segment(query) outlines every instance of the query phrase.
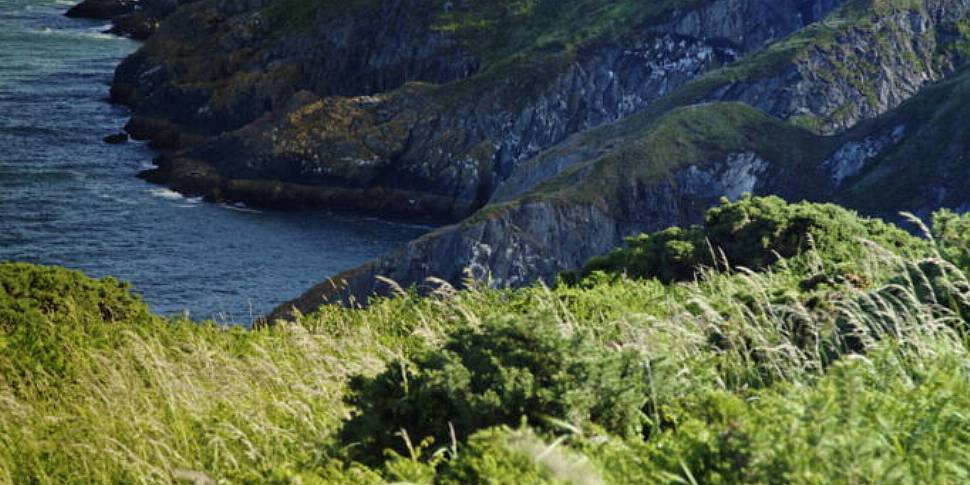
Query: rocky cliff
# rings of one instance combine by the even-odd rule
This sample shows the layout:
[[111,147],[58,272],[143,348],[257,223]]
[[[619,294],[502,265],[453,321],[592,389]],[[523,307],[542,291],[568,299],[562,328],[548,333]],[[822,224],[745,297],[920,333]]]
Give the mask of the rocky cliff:
[[179,5],[188,3],[194,0],[84,0],[65,12],[68,17],[111,20],[112,26],[108,32],[142,40],[147,39],[157,30],[161,21],[175,11]]
[[[306,0],[204,0],[181,6],[161,24],[142,49],[119,67],[111,95],[134,110],[128,132],[166,150],[145,178],[206,198],[275,207],[345,207],[372,213],[433,217],[454,221],[394,253],[328,281],[276,313],[282,316],[292,305],[306,312],[328,299],[360,299],[383,289],[377,275],[408,286],[435,276],[456,285],[466,277],[485,278],[496,286],[518,286],[571,269],[636,233],[693,221],[719,197],[751,192],[847,203],[871,213],[890,214],[900,210],[924,211],[942,205],[967,208],[970,198],[957,175],[965,166],[963,131],[954,123],[964,91],[963,65],[970,50],[970,0],[669,0],[656,2],[591,0],[508,2],[405,0],[310,1]],[[900,196],[876,189],[897,185]]]
[[[541,2],[522,13],[506,13],[502,4],[396,1],[321,7],[312,26],[274,37],[273,5],[232,15],[227,4],[202,4],[179,13],[141,52],[119,69],[115,98],[132,105],[136,114],[129,128],[135,136],[154,137],[157,145],[182,148],[162,160],[150,179],[214,198],[278,206],[322,204],[459,219],[480,208],[517,165],[572,134],[632,115],[691,79],[816,21],[835,6],[834,0],[666,2],[646,7],[637,2],[577,2],[573,9],[553,9]],[[225,17],[215,34],[194,31],[205,16]],[[520,39],[508,31],[513,24],[533,35]],[[187,53],[173,56],[169,43],[175,38]],[[207,66],[178,73],[176,65]],[[200,141],[194,138],[218,134],[220,139]],[[208,47],[214,36],[222,40],[216,49]],[[243,55],[252,62],[226,63]],[[393,201],[374,208],[374,199]]]

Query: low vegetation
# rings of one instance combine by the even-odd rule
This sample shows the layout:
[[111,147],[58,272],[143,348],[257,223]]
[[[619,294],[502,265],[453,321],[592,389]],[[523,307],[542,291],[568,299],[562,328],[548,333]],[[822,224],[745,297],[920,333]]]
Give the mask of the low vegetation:
[[252,331],[156,317],[114,280],[93,281],[66,270],[15,264],[0,264],[0,483],[383,483],[966,483],[970,478],[970,353],[967,331],[970,320],[970,217],[940,212],[920,237],[831,205],[787,204],[776,198],[747,198],[710,210],[703,226],[670,230],[633,239],[629,246],[595,261],[578,277],[552,288],[440,290],[427,298],[406,292],[363,309],[328,307],[298,320]]

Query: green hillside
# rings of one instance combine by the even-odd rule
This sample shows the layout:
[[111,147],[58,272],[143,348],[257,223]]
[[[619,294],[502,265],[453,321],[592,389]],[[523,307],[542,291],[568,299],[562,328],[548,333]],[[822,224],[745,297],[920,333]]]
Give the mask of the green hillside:
[[0,273],[0,483],[930,483],[963,483],[970,479],[970,349],[966,333],[970,319],[970,217],[939,212],[926,239],[830,205],[787,204],[776,198],[746,198],[709,211],[704,225],[642,236],[552,288],[454,290],[446,284],[427,298],[405,292],[364,309],[326,307],[295,322],[249,330],[158,318],[114,279],[94,280],[63,269],[4,263]]

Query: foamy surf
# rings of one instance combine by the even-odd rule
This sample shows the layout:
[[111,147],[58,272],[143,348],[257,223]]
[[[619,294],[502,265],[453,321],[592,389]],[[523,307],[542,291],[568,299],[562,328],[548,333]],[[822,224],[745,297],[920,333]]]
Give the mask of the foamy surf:
[[112,26],[107,25],[106,26],[80,30],[70,29],[58,29],[47,27],[41,30],[32,31],[33,34],[75,39],[113,40],[121,39],[121,37],[104,32]]
[[239,202],[231,204],[219,204],[219,207],[226,209],[240,212],[251,213],[262,213],[259,210],[248,207],[242,203]]
[[167,188],[152,188],[147,190],[151,195],[158,198],[190,204],[195,204],[202,201],[200,197],[187,197],[177,192]]

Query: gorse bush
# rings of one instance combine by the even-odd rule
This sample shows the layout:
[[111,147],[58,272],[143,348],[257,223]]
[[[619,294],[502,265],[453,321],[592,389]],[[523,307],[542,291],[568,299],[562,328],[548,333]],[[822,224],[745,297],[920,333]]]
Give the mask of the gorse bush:
[[487,321],[481,328],[461,328],[452,333],[442,348],[421,353],[410,362],[399,361],[390,364],[386,371],[372,378],[360,377],[352,381],[348,403],[360,411],[347,424],[342,435],[346,442],[359,448],[357,454],[363,459],[378,457],[385,448],[406,452],[405,432],[409,441],[421,442],[430,437],[444,446],[454,440],[463,440],[478,430],[498,425],[517,425],[524,418],[537,429],[550,429],[549,419],[563,420],[578,426],[593,423],[619,436],[638,436],[645,419],[642,408],[646,402],[647,379],[640,356],[635,352],[604,348],[596,344],[586,331],[578,330],[568,336],[556,321],[507,317]]
[[791,258],[815,248],[831,264],[851,264],[863,254],[859,239],[865,239],[901,254],[918,254],[926,251],[927,244],[896,227],[875,219],[866,219],[836,205],[803,203],[787,204],[778,197],[745,197],[737,202],[726,201],[706,213],[703,226],[695,226],[685,229],[675,227],[657,233],[628,238],[628,248],[618,249],[605,256],[592,259],[584,270],[585,275],[595,271],[620,273],[639,278],[656,278],[664,282],[689,280],[695,277],[700,266],[714,267],[722,265],[760,270],[784,258]]
[[435,479],[441,484],[504,483],[513,483],[525,485],[554,484],[590,484],[601,483],[598,472],[593,465],[574,452],[556,442],[549,443],[528,428],[517,429],[502,426],[479,431],[470,437],[467,444],[454,460],[449,461]]
[[931,233],[943,258],[965,271],[970,271],[970,212],[961,216],[947,210],[943,210],[933,214]]
[[[422,298],[413,293],[377,301],[365,309],[327,307],[298,321],[251,330],[154,317],[116,282],[88,280],[76,273],[24,265],[2,265],[3,307],[8,316],[0,332],[0,484],[13,483],[575,483],[967,483],[970,479],[970,353],[968,347],[967,216],[939,213],[924,239],[828,205],[786,205],[775,199],[747,199],[712,210],[704,227],[645,236],[653,248],[625,261],[578,284],[508,290],[472,289]],[[656,271],[663,266],[675,281],[662,284]]]
[[66,378],[72,367],[72,342],[86,340],[99,345],[111,345],[120,330],[143,327],[157,321],[140,298],[130,293],[127,285],[110,278],[95,280],[88,278],[79,272],[56,267],[45,267],[16,263],[0,263],[0,352],[7,354],[7,359],[0,361],[0,371],[27,375],[49,373]]
[[109,278],[94,281],[79,272],[57,267],[46,267],[17,263],[0,263],[0,328],[7,332],[19,327],[29,327],[60,316],[67,316],[79,325],[92,324],[99,322],[111,323],[141,321],[148,320],[150,312],[137,296],[130,294],[128,285]]

